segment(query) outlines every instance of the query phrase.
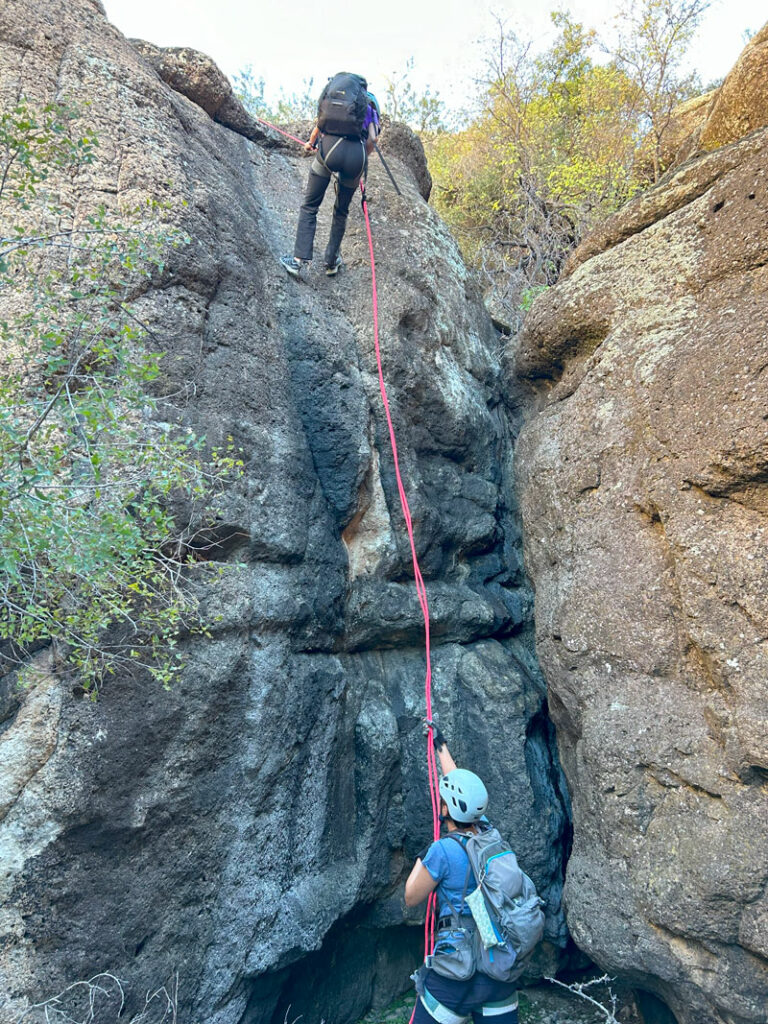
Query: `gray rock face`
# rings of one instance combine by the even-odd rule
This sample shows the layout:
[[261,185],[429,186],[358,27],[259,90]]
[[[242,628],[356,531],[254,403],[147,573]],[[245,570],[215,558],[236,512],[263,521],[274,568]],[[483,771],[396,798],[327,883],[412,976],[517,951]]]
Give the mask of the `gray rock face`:
[[416,179],[420,193],[426,201],[430,198],[432,186],[432,178],[425,159],[423,146],[418,136],[407,126],[398,122],[393,122],[385,115],[382,122],[383,128],[383,133],[381,137],[380,147],[387,159],[391,156],[396,158],[410,168]]
[[768,706],[766,699],[768,617],[765,549],[768,469],[767,382],[768,254],[766,168],[768,133],[764,130],[686,166],[603,226],[570,263],[575,272],[535,304],[513,361],[532,387],[531,419],[520,435],[517,457],[527,565],[535,585],[537,646],[573,803],[575,841],[565,890],[568,924],[579,946],[610,972],[618,973],[672,1011],[678,1024],[760,1024],[768,1004]]
[[[76,96],[101,141],[97,161],[60,187],[82,217],[98,202],[138,202],[150,195],[171,202],[172,217],[191,238],[135,303],[167,351],[162,388],[170,409],[216,445],[231,434],[246,459],[246,474],[226,498],[221,539],[239,534],[241,562],[204,596],[215,637],[188,641],[189,667],[169,695],[139,678],[109,683],[96,704],[77,700],[55,676],[22,694],[6,676],[0,700],[0,1020],[102,969],[123,978],[134,999],[179,973],[180,1019],[214,1024],[259,1023],[312,995],[314,1019],[350,1020],[400,988],[418,958],[420,928],[403,926],[402,882],[431,831],[424,756],[422,631],[379,396],[373,345],[367,243],[355,209],[344,244],[345,268],[335,281],[313,269],[309,282],[288,280],[276,258],[291,247],[307,164],[286,147],[255,144],[212,120],[219,80],[203,61],[189,59],[199,79],[184,97],[162,80],[153,63],[107,24],[96,0],[5,0],[0,11],[0,99]],[[398,199],[375,160],[369,177],[385,368],[420,556],[434,615],[434,698],[458,761],[486,775],[495,816],[550,903],[548,959],[566,939],[559,904],[568,824],[530,634],[531,601],[522,577],[511,487],[511,444],[497,367],[497,338],[451,237],[420,195],[426,186],[390,151],[403,196]],[[328,233],[329,201],[321,216],[320,236]]]

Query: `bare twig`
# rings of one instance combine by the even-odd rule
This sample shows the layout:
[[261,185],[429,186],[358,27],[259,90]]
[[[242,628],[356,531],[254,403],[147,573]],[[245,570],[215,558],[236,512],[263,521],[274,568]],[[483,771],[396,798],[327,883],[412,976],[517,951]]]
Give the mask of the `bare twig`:
[[546,976],[545,980],[585,1000],[605,1014],[604,1024],[620,1024],[616,1017],[617,997],[608,986],[608,995],[611,1004],[610,1009],[587,993],[587,989],[593,986],[602,985],[609,986],[613,980],[607,974],[601,977],[584,982],[575,982],[569,985],[550,976]]
[[[96,975],[88,980],[75,982],[53,997],[29,1007],[16,1019],[15,1024],[70,1024],[118,1024],[126,1005],[127,996],[124,984],[113,973],[105,972]],[[167,984],[146,993],[143,1008],[128,1020],[126,1024],[178,1024],[179,977],[178,972],[174,972],[172,979]]]
[[[97,995],[115,995],[120,999],[115,1015],[116,1019],[121,1014],[125,1003],[125,993],[120,980],[111,973],[103,972],[86,981],[74,982],[57,995],[31,1006],[17,1018],[16,1024],[20,1024],[36,1011],[42,1014],[46,1024],[57,1022],[61,1024],[96,1024],[95,1009]],[[87,1008],[86,1015],[80,1019],[73,1017],[63,1005],[65,998],[72,995],[78,996],[82,993],[87,999]],[[105,983],[113,988],[113,992],[104,987]],[[83,1012],[71,1009],[71,1012]],[[113,993],[116,985],[117,992]]]

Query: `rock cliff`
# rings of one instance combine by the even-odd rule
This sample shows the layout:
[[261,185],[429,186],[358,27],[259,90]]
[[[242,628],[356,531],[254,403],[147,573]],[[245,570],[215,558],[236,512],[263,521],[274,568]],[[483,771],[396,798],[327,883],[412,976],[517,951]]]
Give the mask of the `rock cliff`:
[[747,105],[766,85],[744,87],[743,70],[765,53],[764,29],[735,70],[740,91],[726,83],[714,103],[721,123],[759,128],[744,138],[689,161],[605,224],[573,255],[568,276],[536,303],[510,356],[517,374],[529,384],[529,419],[516,448],[527,570],[535,586],[536,643],[573,803],[574,842],[565,891],[568,924],[579,946],[608,970],[633,981],[650,1020],[691,1024],[759,1024],[768,1005],[768,653],[768,575],[765,556],[768,506],[768,272],[768,131],[735,110],[737,93]]
[[[179,974],[179,1020],[209,1024],[279,1024],[287,1013],[346,1024],[399,990],[419,956],[420,930],[401,905],[403,877],[430,834],[424,758],[421,624],[379,397],[371,327],[367,246],[360,217],[353,212],[338,280],[313,271],[305,283],[287,279],[275,258],[290,248],[307,166],[293,147],[247,116],[216,66],[200,53],[126,40],[106,22],[99,0],[6,0],[0,11],[0,103],[73,98],[100,140],[96,161],[58,184],[61,201],[82,220],[95,205],[162,199],[189,240],[137,294],[135,304],[166,354],[160,387],[169,413],[216,443],[231,434],[246,459],[245,475],[226,495],[216,538],[228,571],[204,596],[213,638],[186,639],[187,668],[170,694],[138,675],[108,683],[95,704],[78,698],[39,651],[38,683],[22,692],[11,674],[0,679],[0,1022],[75,981],[109,969],[127,983],[130,1003]],[[553,967],[567,940],[560,902],[570,842],[569,804],[552,729],[572,793],[575,836],[565,892],[569,927],[581,949],[636,989],[645,1024],[764,1024],[768,990],[766,616],[768,261],[765,115],[755,77],[765,60],[765,29],[710,102],[675,171],[603,226],[575,252],[564,280],[536,303],[501,373],[499,340],[450,235],[425,202],[431,183],[418,140],[402,126],[389,126],[383,142],[404,195],[398,198],[375,160],[369,177],[386,374],[433,618],[435,701],[458,760],[487,778],[495,817],[548,900],[548,932],[540,963]],[[536,603],[535,652],[532,597],[523,572],[518,500]],[[512,457],[520,410],[527,419]]]
[[[350,1021],[400,989],[419,956],[420,928],[403,925],[402,882],[430,830],[424,751],[421,625],[379,398],[372,339],[369,265],[361,218],[355,209],[344,245],[345,268],[335,281],[313,270],[308,283],[287,279],[276,258],[290,249],[307,166],[293,146],[268,134],[237,105],[218,71],[202,55],[132,44],[108,24],[98,0],[5,0],[0,9],[0,100],[5,107],[23,94],[32,102],[72,98],[100,140],[96,161],[60,184],[62,201],[81,219],[97,204],[138,203],[150,196],[170,203],[171,217],[191,239],[134,300],[166,354],[161,388],[170,412],[217,444],[230,433],[246,459],[245,475],[227,497],[218,540],[233,566],[205,598],[214,638],[187,640],[188,668],[169,694],[138,677],[110,682],[96,703],[80,700],[54,675],[21,692],[10,675],[0,681],[0,1020],[74,982],[108,969],[126,982],[133,999],[179,972],[179,1020],[224,1024],[282,1021],[287,1004],[308,1020]],[[523,578],[512,488],[510,424],[503,408],[496,333],[447,230],[423,200],[430,183],[417,140],[393,126],[391,161],[404,195],[397,198],[376,162],[369,178],[386,372],[433,618],[435,704],[459,762],[486,775],[496,818],[549,901],[548,958],[566,941],[559,899],[568,839],[567,806],[531,639],[531,596]]]

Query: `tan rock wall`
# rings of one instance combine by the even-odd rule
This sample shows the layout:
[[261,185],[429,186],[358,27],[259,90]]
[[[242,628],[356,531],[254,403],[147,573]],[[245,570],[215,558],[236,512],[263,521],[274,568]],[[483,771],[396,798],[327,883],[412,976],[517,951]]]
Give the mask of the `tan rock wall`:
[[739,140],[751,132],[768,125],[768,23],[749,42],[732,71],[728,75],[718,93],[701,134],[700,146],[703,151],[708,151]]
[[[768,125],[768,23],[748,43],[736,63],[719,88],[681,104],[674,110],[662,144],[661,162],[663,167],[673,170],[695,156],[727,146]],[[640,160],[641,167],[650,162],[641,155]]]
[[616,216],[573,259],[571,275],[536,302],[512,357],[517,370],[531,385],[531,413],[516,450],[527,569],[535,584],[537,644],[573,801],[575,841],[566,884],[567,920],[577,942],[607,970],[621,973],[665,1001],[681,1024],[764,1023],[768,992],[765,925],[768,870],[768,400],[768,131],[696,162]]

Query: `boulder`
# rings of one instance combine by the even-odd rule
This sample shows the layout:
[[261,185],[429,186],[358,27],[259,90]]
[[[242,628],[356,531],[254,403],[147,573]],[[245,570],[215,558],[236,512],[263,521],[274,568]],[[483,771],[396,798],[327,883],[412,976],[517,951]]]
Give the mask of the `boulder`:
[[[707,121],[717,90],[711,90],[677,105],[671,112],[670,118],[662,137],[659,155],[659,163],[662,170],[677,167],[699,152],[699,141],[702,130]],[[650,133],[646,138],[637,161],[637,173],[649,183],[654,181],[653,150],[653,138]]]
[[[748,43],[735,65],[718,88],[686,101],[674,109],[662,143],[661,166],[673,171],[692,158],[738,141],[753,132],[768,125],[768,23]],[[641,157],[641,168],[647,172],[650,161]]]
[[387,160],[391,155],[407,166],[415,177],[419,191],[425,201],[429,200],[432,187],[432,179],[421,140],[413,130],[403,123],[393,121],[385,115],[382,119],[382,131],[379,147]]
[[572,258],[567,277],[536,301],[520,337],[509,345],[510,365],[528,385],[528,420],[519,437],[516,458],[527,568],[535,588],[536,643],[573,804],[574,845],[565,888],[568,925],[579,946],[603,968],[636,986],[651,1020],[693,1024],[761,1024],[768,1004],[768,739],[768,572],[764,549],[768,528],[768,273],[768,130],[759,128],[744,139],[686,164],[602,226]]
[[134,39],[130,41],[135,48],[155,69],[163,81],[201,107],[213,119],[224,104],[232,95],[232,88],[228,80],[209,57],[191,48],[161,48],[142,40]]
[[700,137],[700,147],[702,151],[708,151],[737,141],[750,133],[768,125],[768,23],[748,43],[733,69],[726,78],[718,92]]
[[[373,336],[368,244],[358,203],[351,211],[339,277],[330,280],[314,265],[303,282],[288,278],[277,260],[291,248],[308,165],[297,150],[222,122],[230,94],[215,65],[195,53],[132,45],[110,26],[96,0],[6,0],[0,7],[0,97],[78,98],[82,125],[101,140],[93,163],[46,184],[81,219],[99,204],[143,206],[148,198],[162,199],[168,220],[191,240],[170,253],[163,271],[137,284],[134,307],[165,354],[157,387],[167,418],[187,424],[217,447],[231,435],[245,462],[244,476],[221,498],[221,525],[207,538],[225,570],[219,585],[198,584],[211,637],[185,637],[186,671],[168,694],[137,673],[107,682],[94,703],[72,682],[44,672],[34,688],[20,692],[9,674],[0,683],[3,759],[0,772],[0,1018],[4,1023],[77,981],[108,970],[125,984],[127,1018],[144,1007],[144,994],[178,978],[178,1019],[218,1024],[282,1022],[286,1005],[313,998],[312,1019],[347,1023],[404,988],[420,957],[420,918],[402,907],[403,880],[432,833],[425,754],[423,632],[380,396]],[[531,593],[523,576],[511,470],[511,426],[504,409],[496,333],[448,229],[423,200],[424,177],[409,151],[387,153],[403,195],[396,196],[378,160],[371,163],[370,182],[383,363],[421,565],[435,613],[434,705],[459,762],[487,776],[494,816],[548,901],[548,930],[541,966],[552,971],[567,940],[560,903],[569,836],[567,801],[532,645]],[[318,246],[328,237],[331,195],[321,211]]]
[[134,39],[129,41],[165,83],[203,109],[212,119],[251,140],[263,144],[285,145],[283,138],[277,133],[271,131],[249,114],[235,95],[230,82],[211,58],[191,48],[162,48],[143,40]]
[[[593,256],[607,251],[668,217],[711,191],[749,158],[758,156],[763,151],[764,139],[761,134],[744,139],[738,146],[728,146],[700,157],[668,172],[659,184],[650,188],[610,217],[589,234],[568,258],[561,278],[567,278],[577,268]],[[744,230],[748,232],[754,228],[751,222],[751,208],[748,204],[739,211]],[[749,188],[744,196],[751,197],[754,191]]]

